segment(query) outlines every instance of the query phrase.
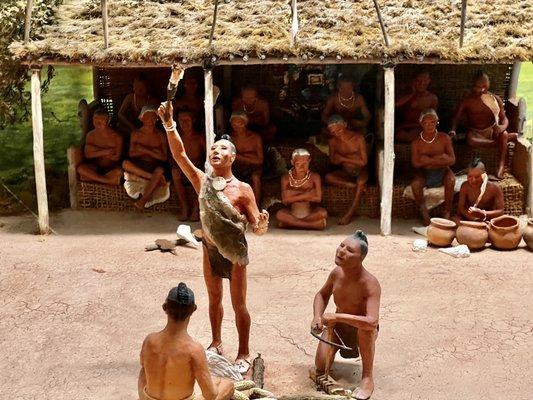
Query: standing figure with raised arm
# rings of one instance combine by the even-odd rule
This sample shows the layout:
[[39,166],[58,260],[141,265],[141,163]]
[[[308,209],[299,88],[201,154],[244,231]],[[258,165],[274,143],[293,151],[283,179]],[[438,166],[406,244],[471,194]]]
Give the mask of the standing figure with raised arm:
[[[203,233],[203,271],[209,299],[209,314],[212,332],[212,341],[208,349],[222,355],[221,326],[224,312],[222,304],[222,278],[229,278],[232,305],[234,310],[239,340],[238,352],[235,361],[236,368],[243,374],[250,369],[250,360],[249,340],[251,320],[246,304],[247,283],[248,247],[245,236],[248,224],[252,225],[252,231],[256,234],[261,235],[267,232],[269,216],[267,210],[259,211],[252,189],[249,185],[236,179],[232,172],[232,165],[236,157],[236,149],[232,142],[226,139],[219,140],[210,147],[208,157],[209,167],[207,173],[197,168],[186,154],[184,145],[176,129],[176,124],[173,120],[173,111],[171,103],[167,102],[160,105],[158,113],[166,130],[169,144],[174,159],[199,195],[200,217]],[[179,80],[181,67],[173,67],[172,80]]]

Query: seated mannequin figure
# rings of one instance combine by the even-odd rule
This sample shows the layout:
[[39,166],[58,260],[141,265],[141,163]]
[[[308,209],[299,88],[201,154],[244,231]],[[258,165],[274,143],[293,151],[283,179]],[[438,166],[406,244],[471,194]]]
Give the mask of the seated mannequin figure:
[[367,107],[364,97],[356,92],[353,81],[349,78],[343,77],[338,82],[337,91],[330,96],[327,101],[324,109],[322,113],[322,122],[327,125],[329,118],[333,115],[340,115],[346,121],[348,129],[366,136],[368,124],[371,118],[371,114]]
[[504,196],[501,188],[495,183],[488,181],[488,176],[485,171],[485,166],[478,158],[469,165],[468,170],[467,181],[462,184],[459,194],[458,213],[453,219],[456,223],[461,220],[478,221],[489,221],[504,214]]
[[517,133],[508,133],[506,130],[508,126],[509,122],[506,116],[503,103],[500,98],[489,91],[490,85],[489,77],[484,73],[480,73],[476,78],[470,94],[459,105],[452,122],[452,128],[450,135],[454,135],[458,125],[463,115],[466,114],[467,120],[467,141],[470,146],[475,147],[498,147],[500,160],[497,175],[498,178],[503,178],[505,170],[505,164],[507,152],[507,145],[509,141],[516,141],[517,137]]
[[326,228],[327,220],[327,211],[323,208],[312,204],[320,203],[322,199],[321,180],[320,175],[309,170],[309,166],[311,158],[310,153],[305,149],[297,149],[292,153],[291,162],[293,167],[289,173],[281,177],[281,193],[283,203],[286,207],[278,211],[276,216],[280,228],[296,228],[321,230]]
[[[177,399],[216,400],[229,400],[234,392],[234,384],[231,380],[215,378],[210,375],[207,358],[202,345],[193,339],[187,331],[191,316],[197,308],[192,290],[185,283],[181,283],[176,287],[171,289],[162,307],[167,316],[167,322],[165,328],[161,331],[150,333],[143,342],[140,354],[141,369],[138,378],[138,395],[140,400],[173,400]],[[201,395],[193,393],[196,381],[201,391]]]
[[109,114],[103,109],[99,109],[94,112],[92,120],[95,128],[87,134],[84,149],[85,162],[81,163],[76,169],[82,181],[94,182],[112,185],[119,185],[122,177],[123,172],[120,166],[120,160],[122,149],[122,136],[117,132],[108,126]]
[[248,117],[248,128],[253,131],[258,133],[266,144],[273,141],[277,133],[277,129],[275,125],[270,122],[270,106],[267,100],[261,97],[255,87],[249,85],[242,88],[241,91],[240,96],[233,100],[232,105],[232,112],[242,112]]
[[[205,136],[194,129],[194,121],[192,112],[188,111],[179,111],[177,117],[177,128],[184,144],[185,149],[195,167],[203,170],[205,161],[206,147]],[[185,185],[190,185],[190,183],[181,170],[173,161],[172,163],[172,178],[175,192],[181,207],[178,219],[182,221],[189,219],[192,221],[199,221],[199,216],[198,201],[194,200],[192,207],[189,203],[186,194]]]
[[120,129],[126,134],[130,134],[142,125],[138,117],[145,106],[158,107],[159,101],[155,97],[151,95],[146,81],[143,75],[138,75],[133,82],[133,92],[127,95],[124,99],[118,112],[118,120]]
[[234,112],[230,118],[230,122],[232,129],[231,138],[237,150],[236,158],[233,167],[234,174],[240,180],[250,183],[254,193],[257,204],[260,204],[261,194],[261,182],[263,163],[264,158],[262,141],[261,136],[247,129],[248,119],[246,114],[242,112]]
[[415,200],[420,209],[421,214],[425,224],[429,226],[430,218],[428,209],[425,203],[423,191],[424,187],[432,188],[444,186],[445,194],[444,209],[443,218],[449,219],[453,200],[454,193],[455,177],[450,167],[455,164],[455,156],[451,139],[448,135],[437,130],[438,118],[436,112],[432,109],[428,109],[421,113],[419,120],[422,130],[419,134],[419,137],[412,141],[411,148],[412,165],[416,168],[415,176],[411,184],[412,189]]
[[341,115],[332,115],[328,121],[328,129],[330,133],[329,144],[329,156],[331,164],[339,168],[338,169],[325,175],[325,179],[328,184],[335,186],[352,188],[356,189],[354,199],[350,207],[343,217],[337,222],[342,225],[349,224],[357,212],[368,178],[368,174],[366,166],[368,161],[365,140],[362,134],[352,131],[347,128],[347,123]]
[[420,113],[429,108],[436,110],[438,106],[438,99],[436,95],[427,90],[431,81],[430,76],[428,71],[421,71],[411,83],[410,92],[396,101],[396,107],[400,122],[396,131],[396,139],[401,142],[411,142],[419,136],[420,130],[419,120]]
[[[375,349],[375,342],[377,338],[379,329],[379,313],[381,290],[378,280],[364,268],[363,263],[368,251],[368,242],[365,234],[361,231],[357,231],[354,235],[347,237],[337,248],[335,259],[335,266],[329,275],[324,285],[316,295],[314,299],[313,308],[314,315],[311,328],[317,334],[325,330],[323,338],[339,344],[343,343],[353,350],[341,349],[340,353],[343,358],[357,358],[360,354],[362,362],[362,378],[359,385],[353,393],[352,398],[363,400],[369,399],[374,391],[373,369]],[[336,348],[325,343],[319,342],[315,358],[315,370],[311,374],[316,380],[329,372],[335,358]],[[332,295],[336,308],[335,313],[325,313],[328,303]],[[334,334],[328,339],[328,330],[334,330]]]
[[173,106],[176,120],[180,111],[186,110],[190,111],[195,123],[201,124],[204,113],[204,101],[203,96],[199,94],[198,90],[199,86],[197,78],[186,72],[183,81],[183,89],[178,91],[178,95],[173,102]]
[[[168,158],[167,143],[164,134],[156,128],[156,123],[158,119],[156,109],[152,107],[144,107],[139,117],[143,124],[141,128],[132,132],[131,137],[129,151],[129,159],[124,161],[122,165],[126,181],[135,181],[138,177],[144,181],[148,181],[145,188],[143,188],[141,198],[133,204],[136,208],[141,209],[147,205],[152,199],[154,192],[159,188],[163,187],[168,184],[165,175],[165,169]],[[165,201],[169,194],[165,192],[164,198],[157,202]]]

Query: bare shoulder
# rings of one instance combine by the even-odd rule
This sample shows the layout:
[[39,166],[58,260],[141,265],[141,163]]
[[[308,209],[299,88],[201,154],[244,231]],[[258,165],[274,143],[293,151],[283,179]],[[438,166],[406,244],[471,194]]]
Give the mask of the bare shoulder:
[[362,94],[357,94],[355,98],[355,102],[359,104],[365,104],[365,100],[364,96],[360,95]]
[[451,139],[449,135],[443,132],[439,132],[438,135],[439,140],[443,142],[444,143],[451,143]]
[[311,172],[311,174],[310,175],[312,180],[316,181],[320,181],[321,179],[320,174],[319,174],[315,172]]
[[381,287],[379,282],[377,278],[371,273],[367,271],[366,270],[365,279],[364,277],[365,285],[368,289],[370,293],[371,292],[379,294],[381,293]]
[[248,183],[241,181],[239,181],[239,189],[241,193],[241,197],[248,199],[253,199],[254,194],[252,188]]
[[342,272],[342,268],[336,265],[335,266],[331,271],[329,275],[328,279],[333,280],[333,281],[340,277],[340,276]]

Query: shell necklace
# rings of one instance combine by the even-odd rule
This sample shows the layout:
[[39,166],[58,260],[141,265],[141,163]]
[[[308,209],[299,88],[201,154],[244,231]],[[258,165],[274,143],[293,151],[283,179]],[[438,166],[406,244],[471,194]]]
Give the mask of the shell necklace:
[[[354,105],[355,95],[353,91],[351,94],[348,98],[344,98],[341,96],[339,92],[338,92],[337,96],[338,98],[339,104],[343,107],[347,109],[351,108]],[[343,102],[348,102],[347,104]]]
[[254,102],[253,107],[253,109],[249,110],[247,109],[246,104],[242,100],[243,110],[244,110],[246,114],[253,114],[256,110],[257,102],[257,98]]
[[436,138],[438,133],[436,129],[435,132],[434,137],[430,140],[429,141],[427,140],[423,137],[423,132],[420,132],[420,137],[425,143],[430,144],[434,142]]
[[228,183],[230,183],[234,178],[234,176],[228,179],[224,179],[226,178],[219,176],[217,176],[212,178],[212,184],[213,188],[217,191],[221,191],[225,189]]
[[292,167],[289,171],[289,183],[291,187],[298,188],[302,186],[308,182],[310,178],[311,172],[308,170],[306,175],[301,179],[297,179],[292,175],[294,174]]

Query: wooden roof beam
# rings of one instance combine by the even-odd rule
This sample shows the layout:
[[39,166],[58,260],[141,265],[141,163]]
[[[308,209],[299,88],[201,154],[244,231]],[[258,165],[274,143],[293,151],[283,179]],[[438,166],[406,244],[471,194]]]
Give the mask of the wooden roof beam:
[[27,1],[26,10],[25,24],[24,43],[25,45],[28,44],[30,37],[31,22],[31,18],[33,6],[33,0],[29,0]]
[[291,24],[291,47],[293,47],[296,43],[296,39],[299,28],[298,22],[297,7],[297,0],[291,0],[291,9],[292,13]]
[[108,25],[108,13],[107,0],[101,0],[102,20],[103,24],[104,40],[104,46],[106,50],[109,46],[109,42]]
[[213,16],[211,29],[209,39],[209,47],[211,47],[215,29],[217,16],[219,0],[215,0]]
[[459,48],[463,46],[466,19],[467,5],[467,0],[462,0],[461,13],[460,38],[459,45]]
[[378,0],[373,0],[378,19],[381,29],[386,47],[389,47],[389,40],[388,35],[386,31],[383,19],[381,13],[379,5],[377,1]]

